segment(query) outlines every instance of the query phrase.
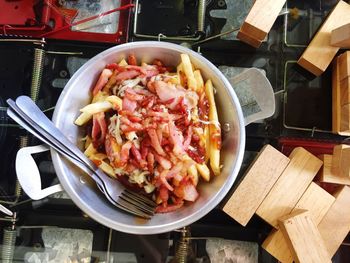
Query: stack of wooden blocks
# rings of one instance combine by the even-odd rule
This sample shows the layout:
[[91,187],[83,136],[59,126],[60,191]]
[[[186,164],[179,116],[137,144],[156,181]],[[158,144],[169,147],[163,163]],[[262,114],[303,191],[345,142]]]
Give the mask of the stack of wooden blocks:
[[320,76],[329,66],[336,55],[340,48],[337,44],[338,44],[345,40],[341,40],[336,43],[332,42],[332,34],[333,36],[333,41],[335,41],[337,33],[339,28],[350,23],[350,5],[343,1],[339,1],[337,5],[335,6],[311,41],[308,46],[299,59],[298,64],[315,75]]
[[347,51],[335,58],[333,66],[332,83],[332,131],[341,135],[350,136],[350,51]]
[[[350,230],[350,188],[343,185],[332,195],[318,185],[314,180],[317,174],[324,172],[325,167],[321,170],[323,162],[318,158],[301,147],[295,148],[288,158],[270,145],[266,145],[262,150],[228,201],[222,209],[244,227],[255,213],[274,228],[261,246],[281,262],[331,262],[331,259]],[[348,152],[339,151],[339,147],[335,150],[336,154],[334,168],[337,172],[350,170],[341,165],[347,156]]]

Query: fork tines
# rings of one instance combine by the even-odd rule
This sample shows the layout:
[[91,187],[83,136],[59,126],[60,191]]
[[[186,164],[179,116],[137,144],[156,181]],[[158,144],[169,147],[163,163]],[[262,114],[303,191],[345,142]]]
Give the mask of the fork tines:
[[124,190],[120,196],[119,195],[118,203],[135,213],[136,213],[140,216],[144,217],[149,218],[154,215],[154,211],[156,206],[156,203],[146,197],[128,190]]

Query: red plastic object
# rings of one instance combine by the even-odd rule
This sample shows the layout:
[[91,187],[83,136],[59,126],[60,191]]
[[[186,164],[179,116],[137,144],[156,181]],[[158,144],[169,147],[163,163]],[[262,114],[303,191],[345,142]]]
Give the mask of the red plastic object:
[[308,139],[294,138],[283,137],[278,140],[279,146],[279,147],[284,155],[289,156],[289,155],[294,148],[298,147],[302,147],[309,151],[311,153],[316,156],[324,154],[332,154],[334,146],[340,144],[340,142],[328,141],[324,141]]
[[0,17],[0,25],[23,26],[24,26],[32,21],[35,21],[35,15],[33,7],[34,5],[34,0],[13,1],[3,0],[1,1],[0,2],[0,10],[2,10]]
[[[17,23],[11,23],[14,21],[8,18],[4,19],[1,19],[0,28],[0,32],[3,36],[10,35],[26,36],[35,38],[39,38],[43,37],[47,38],[69,40],[96,42],[102,42],[115,43],[117,44],[126,42],[128,38],[128,29],[130,17],[130,10],[133,6],[130,0],[122,0],[120,5],[121,11],[112,10],[108,12],[120,12],[118,26],[118,30],[114,34],[102,33],[97,33],[73,31],[71,29],[72,24],[71,22],[76,15],[76,11],[71,9],[65,9],[61,8],[56,5],[57,1],[53,0],[33,1],[35,0],[18,0],[16,1],[1,1],[0,6],[1,10],[8,10],[8,6],[7,3],[17,3],[18,5],[23,3],[23,10],[25,10],[21,16],[26,18],[21,20],[19,18]],[[25,21],[24,23],[18,24],[19,21]],[[54,25],[53,29],[48,25]],[[32,23],[28,23],[28,21],[32,21]],[[40,20],[35,20],[35,17]]]

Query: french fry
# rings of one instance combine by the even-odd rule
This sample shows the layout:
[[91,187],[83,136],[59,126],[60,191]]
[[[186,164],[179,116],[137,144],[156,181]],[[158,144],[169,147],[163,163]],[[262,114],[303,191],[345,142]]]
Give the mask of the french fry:
[[110,166],[107,162],[103,161],[100,161],[100,165],[98,167],[107,174],[111,177],[113,178],[117,178],[115,172],[114,174],[114,170],[111,165]]
[[124,59],[123,59],[117,64],[120,66],[127,66],[128,64],[126,60]]
[[183,70],[186,76],[187,80],[187,84],[190,90],[196,91],[197,87],[196,78],[195,80],[194,74],[192,69],[192,65],[189,56],[186,54],[181,54],[181,58]]
[[198,172],[195,164],[192,165],[188,168],[188,172],[190,176],[191,177],[193,182],[195,186],[198,184]]
[[103,101],[109,96],[108,95],[106,92],[100,91],[94,96],[93,96],[91,104],[92,103]]
[[202,93],[204,90],[204,82],[202,77],[201,74],[200,70],[196,70],[192,73],[194,74],[194,78],[196,79],[196,85],[197,83],[196,90],[194,90],[198,93]]
[[196,163],[196,167],[199,173],[202,177],[204,180],[208,182],[210,179],[210,171],[208,167],[205,163],[202,164]]
[[104,99],[112,104],[114,109],[117,110],[121,110],[122,108],[122,99],[115,95],[111,95],[111,96],[106,97],[106,99]]
[[96,154],[97,154],[97,150],[96,150],[91,142],[90,143],[84,152],[84,155],[88,157],[88,158]]
[[217,140],[215,137],[219,136],[221,137],[221,132],[215,124],[218,123],[218,115],[215,102],[214,95],[213,86],[211,80],[208,80],[205,84],[205,92],[208,99],[209,105],[209,119],[210,125],[209,123],[210,145],[210,165],[215,176],[220,174],[220,148],[218,144],[219,140],[221,141],[221,138],[217,138]]
[[75,121],[74,123],[79,126],[81,126],[88,122],[92,117],[92,115],[88,113],[84,112],[85,113],[81,113]]
[[81,109],[79,110],[84,113],[85,112],[91,114],[91,115],[99,112],[103,112],[111,109],[113,105],[110,102],[106,101],[100,101],[98,102],[89,104]]
[[205,144],[205,148],[206,152],[205,153],[205,162],[207,163],[210,157],[210,135],[209,126],[207,125],[206,124],[204,130]]
[[100,112],[104,112],[110,109],[112,109],[113,105],[110,102],[106,101],[101,101],[103,102],[98,102],[89,104],[80,110],[82,112],[79,116],[75,121],[74,123],[79,126],[83,125],[84,124],[90,120],[93,116],[93,114]]

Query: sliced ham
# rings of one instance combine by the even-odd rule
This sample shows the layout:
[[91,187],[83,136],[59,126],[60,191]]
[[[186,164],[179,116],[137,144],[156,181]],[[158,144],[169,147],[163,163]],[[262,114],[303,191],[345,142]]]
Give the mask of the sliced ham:
[[193,132],[192,130],[192,126],[189,126],[187,132],[186,138],[183,144],[184,148],[184,150],[187,150],[191,142]]
[[168,171],[169,170],[163,170],[160,175],[160,180],[163,186],[164,185],[169,191],[173,191],[174,189],[169,183],[166,178]]
[[135,158],[138,163],[139,163],[140,167],[144,168],[145,167],[147,166],[147,162],[142,158],[140,151],[136,148],[134,144],[132,144],[131,148],[131,152],[132,154]]
[[128,79],[132,79],[140,75],[141,74],[137,71],[135,70],[127,70],[129,71],[124,71],[119,73],[118,75],[117,73],[116,80],[117,82],[121,82]]
[[154,154],[155,159],[162,167],[163,168],[167,170],[169,170],[172,166],[171,162],[165,158],[155,153]]
[[154,156],[153,154],[149,152],[147,155],[148,169],[150,173],[153,173],[154,169],[154,160],[155,162]]
[[122,101],[122,109],[125,110],[132,112],[137,108],[137,102],[129,99],[126,97],[124,97]]
[[169,121],[168,125],[169,129],[169,137],[173,145],[173,151],[176,156],[180,157],[184,154],[183,137],[181,133],[176,127],[173,121]]
[[183,191],[184,195],[183,198],[184,200],[194,202],[198,197],[198,193],[195,186],[193,184],[189,183],[188,183],[184,186]]
[[114,73],[109,69],[104,69],[101,74],[92,92],[93,96],[94,96],[107,84],[109,77]]
[[169,195],[168,190],[165,186],[161,185],[163,186],[160,186],[159,192],[159,196],[162,201],[162,202],[166,204],[169,198]]
[[93,145],[96,149],[103,145],[105,140],[107,129],[107,125],[105,120],[105,116],[104,112],[98,112],[100,113],[93,114],[93,118],[92,135],[92,141]]
[[129,157],[129,153],[132,146],[133,145],[132,142],[128,141],[126,143],[122,145],[121,149],[120,158],[120,165],[123,166],[127,163]]

